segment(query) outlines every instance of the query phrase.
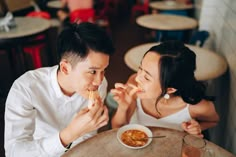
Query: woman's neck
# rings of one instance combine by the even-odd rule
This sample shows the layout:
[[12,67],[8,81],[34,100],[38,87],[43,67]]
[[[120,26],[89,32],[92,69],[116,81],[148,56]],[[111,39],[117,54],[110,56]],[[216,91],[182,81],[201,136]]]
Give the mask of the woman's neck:
[[174,96],[167,100],[163,98],[161,98],[157,103],[156,100],[158,99],[142,99],[141,102],[142,107],[145,113],[146,113],[154,117],[159,118],[164,117],[168,115],[172,114],[182,109],[186,106],[186,104],[180,97],[176,96]]
[[143,111],[147,114],[157,118],[161,118],[159,117],[158,116],[158,112],[156,110],[156,105],[155,107],[156,101],[156,99],[141,99],[140,102],[141,100],[141,105],[143,109]]

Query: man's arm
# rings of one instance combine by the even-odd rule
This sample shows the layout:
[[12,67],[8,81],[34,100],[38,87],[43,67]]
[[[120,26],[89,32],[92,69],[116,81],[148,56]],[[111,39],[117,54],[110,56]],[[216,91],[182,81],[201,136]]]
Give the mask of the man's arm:
[[33,136],[35,128],[35,119],[37,112],[33,106],[31,102],[30,93],[28,93],[26,88],[16,83],[14,83],[10,91],[6,102],[5,117],[5,144],[4,142],[5,148],[5,152],[7,157],[16,157],[22,156],[26,157],[31,156],[29,157],[38,156],[36,157],[42,156],[46,157],[47,156],[57,156],[63,153],[65,150],[60,141],[59,132],[52,135],[48,137],[35,140]]

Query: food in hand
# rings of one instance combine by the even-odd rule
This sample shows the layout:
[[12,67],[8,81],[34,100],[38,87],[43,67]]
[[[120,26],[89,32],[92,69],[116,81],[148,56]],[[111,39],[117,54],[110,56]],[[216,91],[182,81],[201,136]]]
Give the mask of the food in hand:
[[93,90],[89,91],[89,96],[88,100],[89,98],[88,105],[88,109],[91,109],[95,101],[95,98],[96,100],[99,96],[99,94],[97,90],[95,91],[91,91]]
[[132,84],[128,83],[130,84],[126,84],[133,89],[134,89],[139,92],[143,91],[143,89],[142,88],[137,86],[133,84]]
[[124,141],[122,142],[129,146],[136,147],[144,146],[148,141],[148,137],[146,133],[140,130],[129,130],[125,131],[121,136],[121,140]]

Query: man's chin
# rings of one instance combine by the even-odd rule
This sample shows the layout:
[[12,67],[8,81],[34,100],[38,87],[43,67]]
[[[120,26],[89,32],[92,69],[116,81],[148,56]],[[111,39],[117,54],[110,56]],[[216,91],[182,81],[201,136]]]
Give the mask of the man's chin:
[[81,96],[87,99],[88,99],[89,92],[87,90],[85,91],[77,91],[76,93]]

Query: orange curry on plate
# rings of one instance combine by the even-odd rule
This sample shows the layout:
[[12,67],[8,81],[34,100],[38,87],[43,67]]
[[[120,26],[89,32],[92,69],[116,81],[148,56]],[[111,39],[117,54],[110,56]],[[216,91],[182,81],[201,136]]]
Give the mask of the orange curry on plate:
[[125,131],[123,134],[122,132],[121,139],[123,142],[124,143],[129,146],[136,147],[140,147],[145,145],[148,141],[148,137],[146,133],[142,131],[138,130],[129,130]]

